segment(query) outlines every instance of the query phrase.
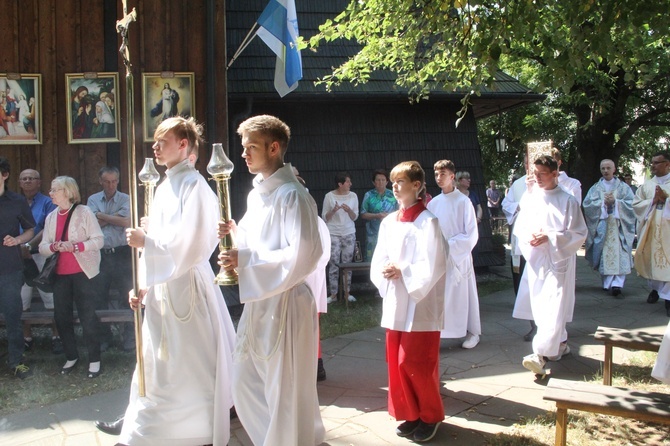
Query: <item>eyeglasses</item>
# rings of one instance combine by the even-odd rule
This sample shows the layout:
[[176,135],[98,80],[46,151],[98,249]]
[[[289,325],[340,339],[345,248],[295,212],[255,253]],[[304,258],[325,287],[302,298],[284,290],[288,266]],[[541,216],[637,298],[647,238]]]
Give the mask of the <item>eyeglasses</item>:
[[19,181],[27,182],[41,179],[38,177],[23,177],[25,178],[20,178]]
[[53,188],[49,190],[49,193],[53,193],[64,190],[63,188]]

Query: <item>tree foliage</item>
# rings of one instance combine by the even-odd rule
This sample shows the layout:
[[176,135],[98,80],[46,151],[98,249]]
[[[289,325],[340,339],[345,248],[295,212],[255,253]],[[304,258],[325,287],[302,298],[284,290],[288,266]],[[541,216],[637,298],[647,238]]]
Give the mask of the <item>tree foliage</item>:
[[[320,27],[320,33],[310,39],[310,46],[315,50],[321,42],[337,39],[353,39],[361,45],[361,50],[321,80],[329,87],[342,82],[366,82],[376,70],[389,70],[397,75],[396,84],[408,89],[413,99],[427,98],[436,88],[479,95],[484,87],[494,88],[494,76],[498,69],[515,72],[531,68],[535,90],[552,95],[558,108],[564,110],[573,121],[575,152],[573,172],[587,186],[598,177],[598,161],[605,156],[617,160],[635,153],[635,141],[643,130],[659,126],[666,135],[670,124],[670,21],[667,16],[670,6],[670,0],[532,0],[510,1],[460,0],[352,0],[343,12]],[[549,135],[563,151],[558,135]]]

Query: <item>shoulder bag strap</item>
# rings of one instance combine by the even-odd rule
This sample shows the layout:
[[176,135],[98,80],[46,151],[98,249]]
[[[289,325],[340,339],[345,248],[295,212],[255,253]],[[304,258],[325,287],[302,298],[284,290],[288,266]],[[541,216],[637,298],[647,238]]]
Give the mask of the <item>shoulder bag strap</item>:
[[58,241],[63,241],[64,236],[65,236],[68,229],[70,220],[73,213],[78,204],[74,204],[69,212],[63,229],[60,240]]

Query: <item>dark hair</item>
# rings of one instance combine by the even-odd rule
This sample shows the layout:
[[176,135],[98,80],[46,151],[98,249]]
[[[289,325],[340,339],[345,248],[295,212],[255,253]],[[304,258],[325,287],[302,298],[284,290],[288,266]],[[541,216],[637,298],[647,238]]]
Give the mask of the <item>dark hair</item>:
[[550,172],[552,172],[558,170],[558,164],[555,158],[550,155],[541,155],[534,161],[534,165],[539,166],[544,166],[549,168]]
[[372,173],[372,177],[371,178],[373,182],[376,180],[376,176],[379,175],[383,175],[387,180],[388,182],[389,177],[386,170],[382,169],[377,169]]
[[4,157],[0,157],[0,174],[9,174],[10,172],[10,164],[7,158]]
[[660,151],[656,153],[651,157],[663,156],[667,161],[670,161],[670,151]]
[[336,189],[341,184],[345,183],[347,178],[351,178],[350,174],[346,171],[342,171],[335,174],[335,183]]
[[435,171],[442,170],[448,170],[454,173],[456,172],[454,163],[452,161],[444,159],[445,160],[440,160],[434,163],[434,169]]

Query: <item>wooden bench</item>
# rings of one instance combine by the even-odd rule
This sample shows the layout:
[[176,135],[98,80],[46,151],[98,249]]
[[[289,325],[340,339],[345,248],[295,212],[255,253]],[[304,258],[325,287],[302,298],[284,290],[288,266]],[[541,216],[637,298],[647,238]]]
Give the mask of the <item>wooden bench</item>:
[[[96,310],[96,315],[101,323],[106,323],[129,322],[134,322],[134,315],[131,309],[124,309],[122,310]],[[31,325],[46,325],[54,323],[54,315],[53,311],[29,311],[22,313],[21,320]],[[73,314],[73,319],[75,323],[80,323],[76,310]],[[0,314],[0,325],[5,325],[4,315]]]
[[567,416],[568,409],[577,410],[616,416],[657,423],[670,424],[670,395],[659,393],[579,382],[550,378],[544,396],[544,400],[555,401],[557,410],[556,424],[555,446],[566,446],[568,421]]
[[348,305],[349,287],[347,282],[346,277],[347,272],[352,271],[363,271],[367,270],[369,273],[371,262],[352,262],[348,263],[335,263],[339,270],[339,280],[338,299],[344,299],[345,305],[348,310]]
[[639,330],[629,330],[599,326],[593,338],[605,344],[605,352],[603,364],[603,384],[611,387],[612,379],[612,347],[618,347],[633,350],[640,350],[658,352],[664,335],[655,334]]

